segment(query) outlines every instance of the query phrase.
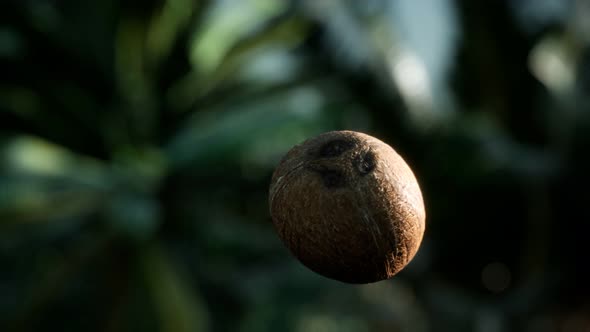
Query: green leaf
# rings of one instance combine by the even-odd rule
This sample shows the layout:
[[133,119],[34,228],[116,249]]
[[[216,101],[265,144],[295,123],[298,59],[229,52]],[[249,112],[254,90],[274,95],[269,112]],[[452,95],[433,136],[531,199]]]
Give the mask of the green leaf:
[[5,222],[22,222],[45,221],[66,218],[88,214],[99,207],[114,184],[106,167],[99,161],[91,158],[78,155],[41,139],[29,136],[20,136],[6,142],[0,150],[0,157],[2,167],[0,173],[0,218]]
[[[177,109],[186,110],[197,100],[211,93],[235,74],[249,57],[260,53],[273,47],[290,48],[302,42],[309,30],[311,24],[298,15],[276,15],[264,22],[263,27],[239,38],[229,38],[233,43],[214,55],[205,55],[206,51],[193,51],[199,54],[193,56],[200,60],[195,60],[195,69],[171,88],[168,94],[169,102]],[[212,38],[203,35],[203,40],[199,40],[195,47],[204,47],[210,44],[218,45],[221,41],[227,43],[228,38],[220,36]]]
[[206,306],[200,294],[190,286],[185,275],[182,273],[168,256],[164,249],[156,243],[142,252],[142,265],[146,280],[150,289],[153,301],[157,311],[161,326],[161,331],[166,332],[195,332],[208,331],[209,327],[209,314],[207,313]]

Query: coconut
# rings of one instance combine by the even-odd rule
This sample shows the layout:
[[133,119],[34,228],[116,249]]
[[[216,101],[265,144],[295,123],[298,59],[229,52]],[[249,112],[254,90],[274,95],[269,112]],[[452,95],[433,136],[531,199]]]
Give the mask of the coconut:
[[271,218],[278,235],[294,256],[304,265],[323,276],[349,283],[370,283],[390,278],[404,268],[417,253],[425,228],[425,211],[422,195],[415,176],[404,160],[390,146],[376,138],[362,133],[350,131],[334,131],[321,134],[293,147],[280,162],[272,176],[269,198]]

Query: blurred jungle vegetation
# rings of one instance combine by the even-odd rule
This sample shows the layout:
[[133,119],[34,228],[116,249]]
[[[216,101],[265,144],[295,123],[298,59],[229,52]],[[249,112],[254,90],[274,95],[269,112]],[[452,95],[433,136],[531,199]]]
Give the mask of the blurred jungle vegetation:
[[[590,332],[589,242],[590,200],[590,0],[473,1],[469,0],[172,0],[154,1],[2,0],[0,10],[0,331],[154,331],[177,332],[225,331],[368,332],[377,331]],[[318,276],[297,262],[278,239],[271,225],[266,198],[271,175],[278,161],[290,147],[317,133],[339,129],[357,130],[374,135],[395,147],[414,169],[423,190],[427,211],[427,231],[420,252],[409,266],[393,279],[369,285],[348,285]]]

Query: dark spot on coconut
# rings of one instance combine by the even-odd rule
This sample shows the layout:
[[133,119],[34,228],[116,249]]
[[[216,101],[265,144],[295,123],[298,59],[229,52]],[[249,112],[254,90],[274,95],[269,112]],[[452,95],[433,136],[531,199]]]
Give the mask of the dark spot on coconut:
[[345,184],[345,178],[342,172],[334,170],[328,170],[321,172],[320,175],[321,176],[325,186],[328,188],[334,188],[343,187]]
[[330,189],[335,188],[343,187],[346,183],[345,175],[341,171],[333,169],[329,169],[321,166],[312,166],[308,168],[320,176],[320,177],[325,187]]
[[369,151],[363,153],[357,157],[353,160],[353,163],[360,175],[366,175],[373,171],[376,166],[376,159],[374,153],[373,153]]
[[340,139],[336,139],[324,144],[320,149],[319,154],[320,157],[337,157],[346,151],[350,150],[355,145],[352,141]]

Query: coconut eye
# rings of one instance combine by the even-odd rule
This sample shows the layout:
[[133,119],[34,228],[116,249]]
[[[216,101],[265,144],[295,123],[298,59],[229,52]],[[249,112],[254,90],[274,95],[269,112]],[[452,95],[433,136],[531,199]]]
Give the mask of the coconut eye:
[[376,165],[376,159],[374,153],[369,151],[364,153],[357,157],[353,160],[353,164],[356,169],[359,173],[362,176],[366,175],[373,171]]
[[342,172],[335,170],[323,170],[325,171],[320,171],[319,173],[326,188],[334,188],[343,187],[345,184],[345,178]]
[[354,145],[352,141],[337,139],[324,144],[320,149],[319,154],[320,157],[337,157],[346,151],[350,150]]
[[346,185],[346,178],[345,174],[341,171],[336,169],[327,168],[323,166],[315,165],[307,168],[312,171],[318,175],[321,179],[325,187],[329,189],[338,188],[342,187]]

